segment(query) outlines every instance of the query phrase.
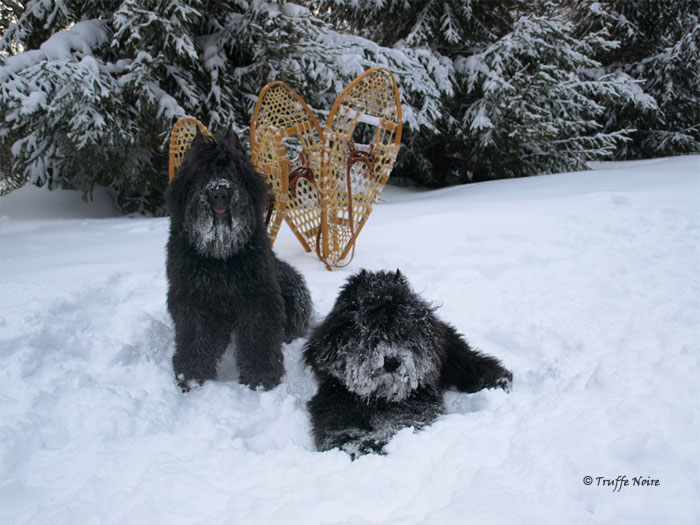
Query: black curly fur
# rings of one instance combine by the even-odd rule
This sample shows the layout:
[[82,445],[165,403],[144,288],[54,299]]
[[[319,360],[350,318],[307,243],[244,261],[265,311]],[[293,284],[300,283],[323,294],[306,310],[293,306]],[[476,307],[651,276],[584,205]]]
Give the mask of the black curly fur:
[[420,428],[434,421],[445,409],[442,392],[449,387],[466,392],[474,392],[484,388],[509,388],[513,376],[498,360],[473,350],[454,328],[437,317],[432,307],[415,293],[401,272],[370,272],[363,270],[350,278],[342,289],[332,310],[323,322],[314,329],[304,351],[305,361],[313,370],[319,382],[319,390],[309,402],[314,438],[317,448],[323,450],[339,447],[354,455],[380,450],[399,429],[409,426]]
[[271,388],[278,385],[284,372],[281,344],[305,334],[311,309],[311,299],[303,277],[292,267],[275,256],[271,249],[263,219],[267,198],[267,188],[262,178],[254,169],[235,135],[229,131],[225,137],[214,139],[197,134],[166,194],[166,201],[170,215],[170,234],[167,248],[168,308],[174,322],[176,351],[173,357],[174,372],[183,389],[188,389],[192,380],[200,383],[215,378],[217,362],[228,348],[234,351],[240,382],[255,387]]

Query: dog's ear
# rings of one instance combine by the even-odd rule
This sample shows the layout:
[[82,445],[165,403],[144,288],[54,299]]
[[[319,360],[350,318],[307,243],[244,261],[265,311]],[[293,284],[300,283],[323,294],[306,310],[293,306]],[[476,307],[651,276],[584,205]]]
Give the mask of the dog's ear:
[[202,132],[199,126],[195,126],[195,135],[193,139],[191,144],[217,143],[216,139],[211,135],[207,131],[205,127],[205,133]]
[[207,138],[201,131],[199,127],[200,126],[195,126],[195,135],[191,143],[191,146],[196,144],[200,144],[204,143],[207,139]]
[[359,281],[363,282],[367,280],[369,275],[369,273],[367,269],[362,268],[359,273],[356,274],[356,280]]
[[394,282],[401,284],[405,286],[410,286],[404,274],[403,275],[397,267],[394,278]]
[[243,149],[239,139],[236,134],[233,130],[233,128],[230,124],[224,137],[225,141],[229,142],[237,149],[242,151]]

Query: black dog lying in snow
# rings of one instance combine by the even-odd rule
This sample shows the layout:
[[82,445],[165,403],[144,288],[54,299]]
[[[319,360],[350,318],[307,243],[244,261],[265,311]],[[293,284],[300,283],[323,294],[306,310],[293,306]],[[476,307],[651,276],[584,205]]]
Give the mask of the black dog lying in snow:
[[267,196],[265,181],[254,169],[235,135],[230,132],[222,139],[206,138],[198,133],[168,189],[166,199],[171,221],[167,250],[168,308],[174,322],[176,350],[173,359],[175,375],[183,389],[189,389],[191,379],[199,383],[216,377],[217,362],[228,349],[234,352],[240,382],[252,387],[261,386],[268,389],[278,385],[284,372],[282,344],[306,333],[311,307],[311,299],[303,277],[289,265],[279,260],[272,251],[263,219]]
[[509,388],[513,376],[497,359],[475,352],[452,326],[438,319],[433,309],[413,291],[400,271],[374,273],[363,270],[348,279],[329,315],[313,332],[303,353],[307,364],[311,366],[319,382],[319,390],[309,402],[314,438],[317,448],[324,451],[338,446],[354,456],[380,450],[399,429],[409,426],[419,428],[431,423],[445,410],[442,391],[453,386],[462,392],[473,392],[486,388]]

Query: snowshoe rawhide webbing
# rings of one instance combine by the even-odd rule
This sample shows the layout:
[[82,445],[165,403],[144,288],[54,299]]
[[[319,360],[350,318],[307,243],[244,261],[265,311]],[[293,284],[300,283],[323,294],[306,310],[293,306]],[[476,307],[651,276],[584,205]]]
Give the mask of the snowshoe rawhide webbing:
[[196,137],[197,128],[204,135],[211,136],[211,134],[205,126],[195,118],[191,117],[182,117],[175,123],[171,132],[169,150],[169,178],[170,182],[174,178],[176,170],[180,167],[186,154],[190,147],[192,140]]
[[251,126],[252,160],[257,169],[265,174],[274,189],[276,202],[274,220],[270,222],[272,241],[284,218],[307,251],[314,250],[329,269],[348,264],[352,258],[357,237],[365,224],[391,172],[400,146],[402,123],[400,97],[392,72],[382,68],[374,68],[367,71],[351,82],[335,100],[323,131],[309,107],[298,94],[282,82],[273,82],[263,88],[256,105]]
[[264,87],[259,96],[254,111],[250,132],[252,162],[258,171],[264,174],[274,193],[274,205],[268,227],[269,238],[274,242],[282,222],[286,218],[297,237],[308,252],[315,246],[315,240],[321,224],[319,201],[320,197],[315,175],[321,173],[322,130],[311,110],[301,97],[282,82],[272,82]]

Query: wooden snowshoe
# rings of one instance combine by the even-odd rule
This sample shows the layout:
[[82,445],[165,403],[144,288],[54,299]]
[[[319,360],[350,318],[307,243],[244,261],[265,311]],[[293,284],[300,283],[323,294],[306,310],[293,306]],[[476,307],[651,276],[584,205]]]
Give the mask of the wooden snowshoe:
[[271,242],[275,240],[283,219],[287,220],[299,240],[308,252],[314,247],[321,222],[319,202],[320,198],[317,176],[321,173],[322,133],[319,123],[308,106],[299,95],[282,82],[272,82],[264,87],[259,96],[254,111],[250,132],[252,162],[258,171],[264,174],[273,192],[274,204],[271,208],[268,220],[268,232]]
[[357,237],[364,226],[392,170],[400,145],[402,124],[400,98],[397,85],[391,72],[382,68],[373,68],[357,77],[339,95],[333,105],[323,131],[306,103],[290,88],[280,81],[266,85],[258,98],[251,125],[252,161],[258,170],[265,173],[275,192],[275,216],[269,233],[273,242],[283,217],[307,251],[314,250],[329,269],[349,263],[352,258]]
[[173,179],[177,170],[182,164],[184,158],[191,145],[192,140],[196,137],[197,127],[202,134],[209,136],[212,135],[206,127],[199,121],[192,117],[182,117],[175,123],[171,132],[169,150],[169,180]]
[[364,226],[393,168],[400,146],[402,123],[400,97],[394,77],[387,69],[375,68],[367,71],[349,84],[340,94],[333,105],[324,130],[325,142],[325,164],[322,168],[327,179],[327,203],[324,207],[326,232],[322,237],[321,255],[323,260],[336,266],[349,255],[351,260],[357,237]]

